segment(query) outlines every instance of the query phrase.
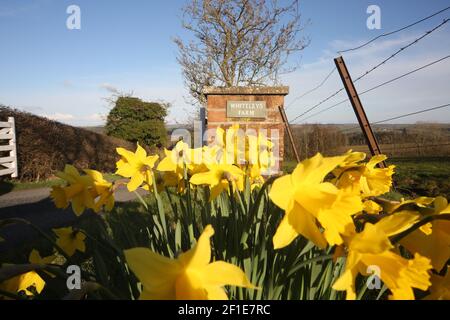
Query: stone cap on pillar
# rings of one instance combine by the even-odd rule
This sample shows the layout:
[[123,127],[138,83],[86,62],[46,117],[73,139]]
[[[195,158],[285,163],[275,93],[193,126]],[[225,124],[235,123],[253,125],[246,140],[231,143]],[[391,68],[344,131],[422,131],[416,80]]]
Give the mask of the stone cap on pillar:
[[212,95],[279,95],[286,96],[289,92],[289,86],[277,86],[267,87],[263,86],[259,87],[253,86],[244,86],[246,87],[241,86],[237,87],[214,87],[210,86],[203,89],[203,93],[205,96]]

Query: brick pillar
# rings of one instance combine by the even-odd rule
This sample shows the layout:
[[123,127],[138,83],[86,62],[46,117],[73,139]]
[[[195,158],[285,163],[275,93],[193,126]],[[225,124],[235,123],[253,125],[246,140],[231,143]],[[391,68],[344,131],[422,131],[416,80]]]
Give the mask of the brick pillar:
[[[289,93],[289,87],[285,86],[279,86],[277,87],[232,87],[228,88],[220,87],[207,87],[203,92],[207,99],[207,129],[214,129],[220,126],[225,129],[235,123],[239,123],[240,127],[246,130],[247,128],[256,130],[267,129],[267,135],[270,139],[273,130],[278,130],[279,137],[279,141],[272,141],[279,144],[280,167],[282,162],[284,154],[284,128],[281,116],[277,107],[284,104],[284,97]],[[230,117],[227,113],[227,101],[237,102],[254,101],[264,101],[266,106],[266,116],[261,118],[255,117]]]

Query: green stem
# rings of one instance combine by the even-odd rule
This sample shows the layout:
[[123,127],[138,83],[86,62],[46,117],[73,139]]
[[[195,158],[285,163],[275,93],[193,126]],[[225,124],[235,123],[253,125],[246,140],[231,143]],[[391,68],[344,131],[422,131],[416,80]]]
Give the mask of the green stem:
[[171,206],[173,214],[174,214],[175,220],[178,220],[179,218],[178,212],[177,208],[176,203],[173,203],[173,200],[167,187],[164,188],[169,200],[169,202]]
[[255,201],[253,204],[250,214],[251,218],[252,217],[257,214],[255,213],[258,211],[261,200],[265,193],[265,191],[268,187],[270,185],[275,181],[275,179],[279,177],[280,176],[273,176],[268,179],[265,182],[259,191],[259,192]]
[[288,277],[292,276],[293,274],[306,265],[316,262],[321,261],[328,260],[333,258],[333,254],[326,254],[328,255],[323,255],[319,256],[303,261],[295,266],[293,269],[292,268],[288,274]]
[[109,249],[113,251],[116,255],[122,258],[123,256],[123,252],[117,248],[106,241],[102,241],[96,238],[85,231],[84,230],[80,230],[78,231],[86,235],[86,237],[90,239],[98,244],[105,249]]

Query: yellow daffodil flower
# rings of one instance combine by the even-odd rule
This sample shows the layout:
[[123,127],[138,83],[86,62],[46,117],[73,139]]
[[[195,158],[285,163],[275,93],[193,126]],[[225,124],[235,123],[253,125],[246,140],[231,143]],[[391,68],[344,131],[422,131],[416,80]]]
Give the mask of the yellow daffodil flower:
[[[39,252],[35,249],[33,249],[30,253],[29,257],[29,261],[31,264],[46,265],[51,264],[55,264],[57,257],[55,254],[45,257],[41,257]],[[51,277],[54,278],[57,276],[46,270],[43,271]]]
[[184,168],[192,163],[194,159],[191,159],[191,153],[189,148],[187,144],[182,141],[178,141],[175,146],[172,150],[164,149],[165,158],[161,160],[157,167],[157,171],[165,171],[179,173],[183,176]]
[[258,164],[254,164],[247,167],[247,175],[250,180],[251,191],[252,190],[253,190],[260,187],[264,184],[265,179],[262,175],[261,169]]
[[201,148],[189,149],[191,162],[189,166],[188,165],[189,174],[192,175],[194,174],[208,171],[207,164],[218,163],[214,156],[215,150],[206,146]]
[[[216,145],[211,145],[207,146],[202,147],[202,161],[203,167],[201,171],[202,172],[208,171],[207,170],[207,165],[214,164],[220,164],[221,162],[223,150],[222,148]],[[199,172],[194,172],[197,173]]]
[[[273,239],[274,247],[279,248],[287,246],[300,234],[313,242],[321,248],[326,248],[327,242],[331,245],[343,243],[341,235],[346,233],[353,228],[353,221],[351,216],[362,210],[362,203],[360,197],[346,190],[341,190],[329,182],[323,182],[324,178],[344,160],[347,156],[324,158],[321,154],[317,155],[298,164],[292,174],[281,177],[275,180],[269,194],[270,199],[279,207],[285,211],[285,215],[279,226]],[[318,226],[318,221],[324,229],[323,234]]]
[[377,196],[389,192],[392,185],[392,175],[393,175],[395,166],[391,165],[386,168],[377,168],[375,166],[388,158],[384,155],[376,155],[371,158],[366,164],[362,175],[360,179],[361,184],[361,188],[363,195],[368,196]]
[[[160,193],[164,190],[165,187],[177,187],[177,191],[180,193],[183,193],[185,188],[183,179],[182,181],[176,173],[172,172],[166,172],[158,171],[154,173],[155,175],[155,180],[156,184],[157,192]],[[153,185],[151,189],[147,186],[143,186],[143,189],[150,191],[153,191]]]
[[66,194],[63,187],[59,186],[52,186],[52,191],[50,192],[50,196],[52,199],[54,203],[57,208],[64,209],[68,207],[69,203],[68,198],[67,200]]
[[379,204],[374,201],[371,200],[367,200],[363,202],[363,210],[368,213],[371,214],[377,214],[382,211],[383,208]]
[[[442,269],[450,258],[450,220],[433,220],[432,222],[413,232],[401,240],[401,244],[412,253],[418,253],[431,259],[433,267],[438,271],[442,270]],[[433,201],[434,209],[433,214],[437,215],[450,213],[450,205],[444,197],[439,196]]]
[[30,253],[29,258],[29,262],[33,264],[52,264],[55,260],[56,259],[56,255],[52,255],[45,257],[41,257],[39,252],[35,249],[33,249]]
[[126,178],[131,178],[127,185],[127,187],[130,192],[134,191],[138,188],[144,183],[151,187],[153,180],[153,174],[152,170],[155,164],[158,159],[158,155],[148,156],[144,148],[137,144],[137,148],[135,153],[134,153],[123,148],[117,148],[116,150],[119,155],[121,155],[121,159],[116,163],[117,169],[116,174]]
[[[426,212],[427,211],[428,206],[432,204],[434,202],[435,198],[429,197],[419,197],[414,199],[408,200],[401,199],[401,201],[399,202],[385,202],[383,205],[383,209],[388,213],[393,213],[397,211],[404,210],[417,210],[421,211],[423,208]],[[431,213],[434,211],[432,210],[429,212]]]
[[93,180],[88,176],[81,176],[77,169],[71,165],[66,165],[63,172],[56,172],[58,177],[66,181],[68,185],[64,187],[58,186],[54,186],[51,195],[57,208],[67,208],[70,201],[72,204],[72,208],[76,215],[82,214],[86,208],[94,208],[94,200],[95,196],[90,189],[93,187]]
[[234,124],[226,129],[224,140],[225,141],[223,156],[220,163],[230,165],[236,164],[237,165],[241,165],[245,164],[246,160],[246,137],[244,131],[239,126],[239,124]]
[[70,165],[66,165],[64,172],[58,172],[56,175],[65,180],[69,184],[66,186],[54,186],[51,192],[51,196],[57,208],[67,208],[70,201],[72,204],[72,208],[76,215],[81,215],[87,207],[93,210],[98,213],[104,206],[107,211],[111,210],[114,205],[113,188],[111,183],[105,180],[99,171],[85,169],[84,171],[87,175],[81,175],[76,168]]
[[389,239],[390,236],[397,234],[409,228],[418,220],[419,216],[416,212],[402,211],[386,217],[375,224],[366,223],[362,232],[353,234],[346,241],[348,250],[348,254],[344,273],[340,277],[333,285],[333,289],[338,290],[346,290],[347,294],[346,298],[352,300],[356,298],[355,285],[355,279],[358,273],[360,273],[367,276],[371,267],[377,267],[380,273],[377,275],[391,291],[391,299],[407,300],[414,299],[414,294],[412,288],[417,288],[421,290],[427,290],[430,284],[429,277],[430,279],[429,271],[432,267],[429,259],[418,254],[415,255],[413,259],[406,259],[390,250],[394,248]]
[[72,256],[77,250],[81,252],[85,252],[86,247],[84,242],[86,235],[79,231],[75,230],[71,227],[64,227],[66,228],[53,229],[54,233],[58,236],[56,243],[68,256]]
[[266,134],[262,131],[258,131],[257,135],[255,134],[248,133],[247,136],[248,142],[248,146],[249,150],[257,148],[260,151],[266,150],[271,151],[273,147],[273,142],[268,139]]
[[165,174],[161,176],[165,181],[165,186],[176,186],[179,192],[183,192],[185,186],[184,179],[184,175],[185,169],[188,170],[194,167],[193,160],[191,159],[192,153],[187,144],[182,141],[178,141],[173,150],[164,149],[165,157],[160,162],[157,167],[157,170]]
[[95,170],[84,169],[85,173],[93,180],[93,185],[94,185],[93,189],[95,192],[95,197],[99,199],[95,203],[93,208],[95,212],[99,212],[103,206],[107,211],[111,211],[114,206],[114,199],[113,184],[110,182],[104,179],[102,174]]
[[243,271],[234,265],[221,261],[217,261],[211,262],[211,254],[210,239],[214,233],[212,225],[206,226],[197,243],[192,249],[182,254],[176,259],[170,259],[153,252],[146,248],[136,248],[125,250],[125,257],[127,262],[131,269],[143,285],[143,291],[141,292],[140,299],[174,300],[177,299],[188,300],[192,299],[197,300],[224,300],[228,298],[226,293],[222,287],[226,285],[230,285],[251,288],[255,288],[250,282]]
[[[34,296],[35,292],[40,293],[45,286],[45,282],[34,270],[29,272],[25,273],[4,281],[0,285],[0,289],[7,292],[16,294],[23,292],[27,296]],[[2,296],[0,296],[0,299],[2,299]]]
[[213,141],[211,141],[211,145],[213,145],[217,146],[221,148],[225,148],[226,141],[225,136],[225,130],[222,128],[217,126],[215,136]]
[[450,300],[450,266],[447,266],[446,274],[443,276],[435,275],[431,275],[431,282],[432,284],[430,288],[430,293],[426,298],[425,296],[425,300]]
[[255,165],[258,166],[261,171],[266,174],[270,173],[269,169],[275,167],[275,162],[272,150],[273,144],[265,135],[263,132],[259,131],[257,134],[252,130],[245,132],[239,126],[239,124],[234,124],[225,130],[220,127],[216,129],[215,141],[210,147],[214,153],[214,157],[205,157],[209,159],[215,158],[215,162],[205,161],[208,164],[214,163],[219,164],[237,165],[247,172],[247,167]]
[[275,166],[275,159],[272,150],[273,144],[260,130],[257,135],[247,134],[246,154],[245,156],[246,164],[241,166],[250,179],[252,191],[255,187],[259,187],[265,182],[264,175],[270,175],[270,169]]
[[240,169],[234,165],[220,164],[212,164],[207,166],[209,171],[195,174],[190,178],[190,183],[194,185],[209,185],[211,192],[210,196],[210,200],[214,199],[221,193],[225,190],[229,190],[230,182],[235,192],[237,190],[242,191],[244,187],[243,180],[244,172]]
[[338,168],[334,171],[334,175],[338,178],[336,184],[339,187],[351,188],[356,193],[360,192],[364,197],[377,196],[388,193],[392,185],[392,174],[393,176],[395,166],[391,165],[386,168],[377,168],[376,166],[388,158],[384,155],[378,155],[374,156],[366,163],[358,163],[364,158],[360,152],[351,152],[347,154],[347,159],[343,162],[342,167]]

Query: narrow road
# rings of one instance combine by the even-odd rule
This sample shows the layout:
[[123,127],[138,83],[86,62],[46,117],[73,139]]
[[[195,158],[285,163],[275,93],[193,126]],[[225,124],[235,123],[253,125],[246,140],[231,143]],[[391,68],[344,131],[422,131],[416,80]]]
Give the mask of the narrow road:
[[[36,203],[45,199],[49,197],[50,195],[51,188],[36,188],[38,189],[33,189],[14,191],[1,195],[0,196],[0,220],[1,218],[1,213],[3,208],[9,208],[22,205]],[[125,202],[136,199],[136,194],[128,192],[125,186],[120,186],[116,191],[114,196],[117,202]],[[139,188],[139,192],[141,195],[145,193],[145,191]]]
[[[77,217],[72,211],[70,207],[64,210],[56,208],[50,197],[50,188],[35,189],[15,191],[4,194],[0,196],[0,220],[11,218],[21,218],[29,221],[44,230],[48,230],[67,225],[75,221]],[[15,247],[22,245],[36,237],[37,233],[28,226],[21,224],[16,224],[0,228],[0,236],[5,240],[0,242],[0,263],[1,261],[1,253],[10,250]],[[116,202],[125,202],[135,200],[137,197],[135,193],[129,193],[124,185],[116,190],[115,195]],[[140,189],[138,194],[143,195],[147,192]]]

